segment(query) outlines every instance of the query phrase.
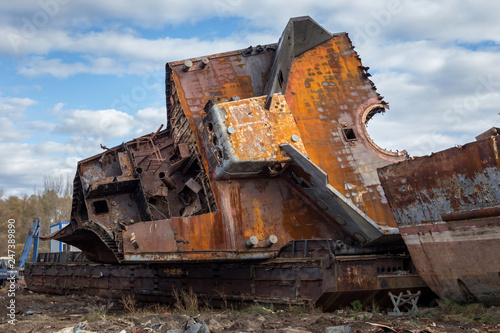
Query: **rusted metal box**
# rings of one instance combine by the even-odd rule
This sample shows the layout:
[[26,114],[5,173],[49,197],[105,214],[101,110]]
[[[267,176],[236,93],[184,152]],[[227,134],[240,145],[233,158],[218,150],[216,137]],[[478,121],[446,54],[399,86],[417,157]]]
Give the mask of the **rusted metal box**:
[[305,154],[305,150],[294,118],[282,94],[274,94],[272,101],[272,105],[269,111],[265,109],[266,96],[257,97],[241,100],[237,98],[231,101],[213,104],[207,113],[199,130],[201,141],[208,153],[207,156],[217,178],[237,178],[273,174],[280,170],[288,163],[293,160],[280,149],[280,145],[286,143],[292,144],[299,150]]

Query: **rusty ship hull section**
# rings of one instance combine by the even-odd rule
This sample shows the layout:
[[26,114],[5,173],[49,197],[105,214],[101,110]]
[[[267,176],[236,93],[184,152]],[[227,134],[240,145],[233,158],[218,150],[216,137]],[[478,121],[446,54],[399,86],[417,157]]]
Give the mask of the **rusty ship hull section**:
[[[391,152],[378,147],[369,137],[365,125],[375,114],[385,112],[387,105],[377,92],[346,33],[331,34],[307,16],[290,20],[278,43],[167,63],[166,68],[166,90],[167,122],[166,128],[106,150],[79,163],[74,183],[72,218],[69,226],[47,237],[78,246],[93,264],[65,266],[48,261],[30,266],[29,286],[34,290],[49,292],[84,290],[105,294],[99,280],[108,288],[121,285],[132,293],[164,298],[175,288],[193,288],[200,294],[218,295],[217,290],[225,289],[227,298],[273,297],[291,302],[314,302],[328,309],[340,306],[350,292],[368,302],[390,290],[426,288],[413,268],[377,174],[377,168],[407,159],[405,152]],[[247,277],[235,282],[225,266]],[[198,276],[204,269],[207,283],[189,277]],[[148,277],[141,280],[133,267],[142,267],[141,274]],[[182,271],[181,277],[168,274]]]
[[384,168],[379,171],[381,181],[398,222],[401,233],[409,250],[418,272],[431,289],[444,299],[459,302],[478,302],[488,305],[500,305],[500,160],[499,155],[500,137],[495,130],[491,136],[480,136],[478,141],[423,157]]

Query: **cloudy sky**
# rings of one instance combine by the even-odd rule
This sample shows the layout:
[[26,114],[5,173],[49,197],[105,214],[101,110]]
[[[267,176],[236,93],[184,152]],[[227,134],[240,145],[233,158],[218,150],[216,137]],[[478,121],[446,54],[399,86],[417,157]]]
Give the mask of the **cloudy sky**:
[[369,122],[368,131],[381,147],[408,151],[414,157],[474,140],[475,136],[493,126],[500,127],[500,21],[498,17],[500,6],[497,2],[482,0],[334,1],[217,0],[213,1],[24,0],[0,2],[0,186],[9,195],[29,194],[43,186],[43,176],[50,174],[74,174],[77,161],[101,151],[99,143],[110,147],[137,136],[152,132],[165,122],[164,77],[164,62],[244,48],[253,45],[277,42],[289,17],[309,15],[331,32],[348,32],[380,93],[391,106],[386,115],[378,115]]

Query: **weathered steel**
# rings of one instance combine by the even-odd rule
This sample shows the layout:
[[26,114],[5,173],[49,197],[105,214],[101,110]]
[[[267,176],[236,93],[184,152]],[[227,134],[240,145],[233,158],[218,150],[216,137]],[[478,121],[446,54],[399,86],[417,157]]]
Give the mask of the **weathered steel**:
[[261,176],[276,176],[292,159],[280,149],[280,145],[286,143],[292,144],[305,154],[305,148],[298,135],[299,131],[293,116],[288,107],[283,95],[277,94],[272,97],[273,104],[270,110],[264,108],[265,96],[244,99],[212,104],[203,119],[203,123],[198,129],[204,151],[206,151],[210,171],[214,170],[214,177],[218,179],[245,178]]
[[[295,57],[289,75],[286,96],[275,94],[270,110],[265,109],[266,96],[262,96],[275,54],[273,46],[266,46],[245,56],[240,52],[230,52],[189,60],[193,64],[186,69],[184,60],[167,64],[166,88],[169,123],[166,130],[136,139],[80,162],[77,171],[71,225],[51,237],[80,247],[91,260],[110,263],[146,261],[272,258],[281,247],[292,240],[321,238],[326,235],[352,245],[365,246],[387,233],[394,234],[395,223],[376,175],[375,168],[406,159],[405,154],[383,151],[370,140],[365,127],[367,120],[385,108],[354,51],[346,34],[326,35],[311,21],[311,31],[319,31],[319,39],[291,54]],[[312,171],[295,169],[296,162],[279,146],[286,143],[293,146],[330,176],[331,185],[340,203],[328,209],[318,196],[325,195],[318,186],[305,190],[298,180],[308,183]],[[250,248],[245,244],[252,235],[259,241]],[[276,236],[276,242],[266,247],[266,240],[272,235]],[[301,17],[300,26],[308,32],[307,20]],[[362,224],[370,225],[375,233],[370,233]],[[204,59],[205,66],[195,65]]]
[[[286,174],[290,177],[291,181],[298,183],[305,194],[318,204],[319,207],[329,216],[333,223],[337,224],[347,232],[360,243],[364,245],[372,244],[375,242],[382,244],[387,244],[394,243],[394,241],[399,235],[399,229],[385,226],[379,226],[358,208],[347,200],[338,191],[328,184],[328,176],[320,169],[293,146],[289,144],[282,144],[281,147],[295,161]],[[308,181],[305,180],[297,181],[297,174],[305,174],[310,176]]]
[[489,130],[492,136],[480,135],[481,140],[408,161],[386,167],[379,170],[380,179],[392,208],[404,240],[420,275],[433,290],[442,298],[460,302],[480,302],[490,305],[500,305],[500,224],[500,136],[497,131]]
[[425,285],[415,272],[409,256],[380,254],[376,255],[336,255],[344,250],[330,240],[316,240],[314,241],[297,241],[284,247],[278,258],[260,261],[214,262],[194,263],[186,262],[140,265],[102,264],[88,262],[80,263],[72,257],[68,264],[55,263],[50,263],[47,255],[42,254],[45,263],[27,266],[27,282],[32,290],[56,294],[79,293],[116,298],[129,294],[139,300],[157,302],[173,302],[172,289],[180,290],[190,288],[202,299],[209,299],[215,305],[225,302],[236,306],[247,303],[257,302],[288,306],[292,304],[313,303],[327,311],[348,305],[356,299],[362,300],[364,305],[370,305],[376,300],[382,307],[389,304],[387,291],[398,292],[408,289],[428,290]]
[[[59,231],[49,237],[73,244],[83,250],[88,258],[100,262],[119,262],[123,260],[124,250],[131,241],[132,234],[123,237],[127,227],[143,221],[165,221],[174,217],[193,216],[210,213],[216,209],[212,194],[202,167],[186,144],[173,145],[172,139],[168,135],[168,131],[158,131],[148,136],[144,136],[107,150],[103,153],[79,163],[74,183],[74,189],[72,217],[70,226]],[[152,246],[164,246],[159,243],[139,243],[137,238],[134,243],[144,249],[146,244]],[[170,228],[170,222],[164,222],[164,228]],[[176,246],[170,249],[177,251]],[[172,241],[174,245],[178,238]]]
[[[384,112],[387,105],[377,93],[346,33],[331,35],[308,17],[291,19],[279,43],[168,63],[166,67],[166,98],[168,122],[166,128],[115,147],[79,163],[74,183],[72,218],[69,226],[48,237],[77,246],[93,261],[113,265],[100,267],[126,275],[130,268],[117,266],[142,264],[145,276],[156,274],[152,267],[171,269],[184,265],[195,273],[199,267],[209,267],[206,278],[218,280],[216,270],[227,265],[266,272],[265,265],[279,265],[276,280],[256,279],[248,284],[234,283],[235,287],[247,290],[260,289],[264,295],[280,297],[280,292],[320,303],[330,308],[342,303],[346,292],[352,290],[354,295],[369,298],[394,286],[404,289],[422,285],[417,276],[400,279],[394,271],[398,267],[410,275],[411,264],[390,264],[391,271],[377,272],[375,268],[404,254],[405,248],[377,176],[376,168],[407,159],[406,153],[385,151],[372,142],[366,130],[366,122],[376,114]],[[320,256],[305,256],[308,267],[316,271],[314,281],[293,277],[317,296],[301,291],[284,277],[303,265],[303,258],[297,258],[294,250],[302,245],[305,254],[318,240],[326,238],[330,251]],[[293,256],[283,262],[291,243]],[[324,267],[325,259],[334,270],[333,274]],[[86,268],[78,266],[75,280]],[[251,297],[261,297],[258,293],[244,291]],[[108,286],[114,285],[113,278],[108,278]],[[46,290],[40,283],[35,288]],[[158,288],[172,288],[167,284]]]
[[290,19],[278,43],[277,52],[272,65],[263,95],[267,95],[265,106],[266,109],[270,109],[273,96],[275,93],[283,94],[286,90],[291,69],[294,58],[324,42],[331,38],[333,35],[311,19],[310,17],[305,16]]

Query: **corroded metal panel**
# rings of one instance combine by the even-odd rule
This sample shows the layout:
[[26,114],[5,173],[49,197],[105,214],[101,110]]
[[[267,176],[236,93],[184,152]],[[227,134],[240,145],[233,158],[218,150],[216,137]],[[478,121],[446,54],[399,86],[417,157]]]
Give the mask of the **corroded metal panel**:
[[458,302],[479,302],[489,305],[500,305],[500,248],[500,217],[487,218],[437,223],[401,227],[401,232],[419,274],[429,287],[437,293],[441,298]]
[[386,167],[379,171],[379,176],[399,226],[416,225],[426,222],[443,220],[443,215],[453,213],[486,209],[500,205],[500,136],[497,135],[461,146],[452,148],[426,156]]
[[293,63],[286,93],[286,100],[295,118],[309,158],[329,175],[330,184],[362,211],[378,223],[395,227],[396,225],[377,176],[376,169],[405,159],[406,152],[391,152],[380,148],[370,138],[366,129],[366,122],[377,113],[383,113],[387,106],[382,97],[378,95],[367,74],[346,33],[336,34],[329,40],[296,58]]
[[[169,116],[174,115],[174,107],[177,101],[189,119],[199,119],[203,113],[206,103],[213,98],[229,98],[235,96],[243,99],[262,95],[272,61],[274,57],[276,44],[262,46],[262,52],[245,56],[242,50],[206,56],[209,62],[205,68],[197,67],[184,72],[184,61],[171,62],[167,64],[167,80],[166,84],[167,92],[167,112]],[[195,66],[202,58],[190,59]],[[178,94],[178,100],[173,97]]]
[[269,110],[265,109],[265,96],[217,103],[211,106],[198,129],[202,144],[207,154],[207,160],[216,178],[244,178],[260,176],[275,176],[285,164],[291,162],[291,158],[280,149],[280,144],[290,143],[305,154],[305,149],[300,139],[296,123],[287,105],[283,95],[275,94],[272,100],[272,106]]
[[481,140],[383,168],[379,170],[380,178],[400,228],[401,233],[420,275],[433,291],[437,293],[441,298],[458,302],[479,302],[489,305],[500,305],[500,299],[500,250],[500,159],[499,155],[500,137],[495,131],[489,131],[492,136],[484,135],[480,136]]
[[[366,245],[375,243],[387,245],[392,243],[399,238],[399,230],[396,228],[380,225],[375,222],[362,211],[350,202],[338,191],[328,183],[328,175],[293,146],[289,144],[284,144],[280,146],[287,154],[293,158],[294,162],[283,175],[290,178],[291,182],[296,184],[298,188],[316,203],[332,221],[348,233],[360,243],[365,246]],[[309,175],[307,180],[298,175]]]
[[[131,293],[137,300],[158,302],[162,301],[173,302],[173,290],[191,290],[201,297],[206,297],[214,305],[239,305],[249,302],[271,303],[275,305],[287,306],[294,304],[313,303],[327,311],[347,306],[355,299],[362,299],[365,305],[373,305],[372,301],[380,301],[380,306],[388,305],[387,291],[395,292],[426,288],[421,279],[414,274],[381,273],[379,266],[390,266],[397,262],[407,266],[409,261],[408,257],[383,255],[364,258],[348,256],[339,256],[339,260],[332,264],[324,257],[281,258],[261,261],[219,262],[187,262],[141,265],[98,264],[94,263],[80,264],[68,264],[46,263],[31,264],[26,267],[26,279],[31,291],[64,294],[70,293],[77,294],[97,295],[108,298],[119,298]],[[311,246],[312,254],[319,248]],[[380,284],[376,281],[387,281]]]
[[[222,190],[230,199],[219,204],[217,212],[195,216],[157,221],[147,221],[131,225],[123,233],[125,259],[132,261],[202,260],[241,259],[267,258],[276,255],[276,251],[289,241],[295,239],[322,238],[324,234],[336,239],[343,239],[350,244],[342,232],[329,222],[296,190],[285,180],[277,178],[272,181],[265,179],[258,179],[222,182]],[[164,245],[159,245],[163,239],[163,232],[155,232],[160,224],[169,224],[175,239],[175,248],[167,250]],[[244,243],[252,236],[257,236],[258,242],[253,248],[247,248]],[[277,242],[271,246],[266,246],[266,241],[272,235],[277,236]],[[134,233],[137,244],[136,249],[130,241]]]

